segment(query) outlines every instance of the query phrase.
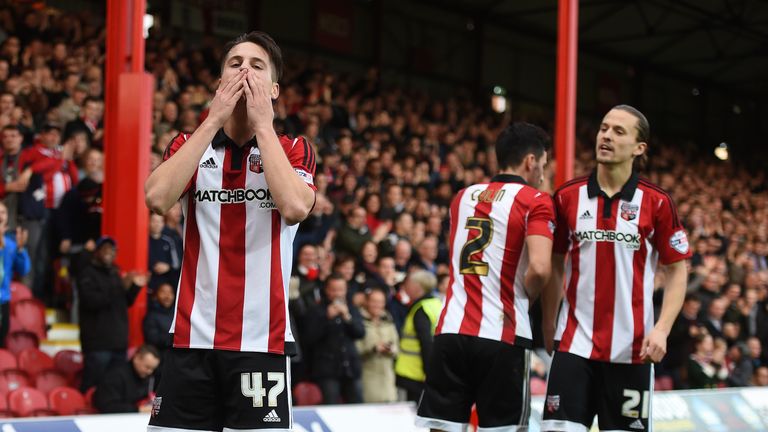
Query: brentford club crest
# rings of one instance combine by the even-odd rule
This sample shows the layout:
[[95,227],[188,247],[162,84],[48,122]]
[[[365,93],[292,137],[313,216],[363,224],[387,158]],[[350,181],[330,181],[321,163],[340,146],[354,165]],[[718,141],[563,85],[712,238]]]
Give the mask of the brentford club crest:
[[260,154],[253,154],[249,155],[249,170],[255,173],[262,173],[263,171],[261,158]]
[[638,205],[627,202],[621,204],[621,209],[620,214],[622,218],[628,221],[632,221],[636,218],[639,209]]
[[546,399],[546,406],[547,410],[549,413],[553,413],[558,410],[559,410],[560,404],[560,396],[558,395],[549,395]]

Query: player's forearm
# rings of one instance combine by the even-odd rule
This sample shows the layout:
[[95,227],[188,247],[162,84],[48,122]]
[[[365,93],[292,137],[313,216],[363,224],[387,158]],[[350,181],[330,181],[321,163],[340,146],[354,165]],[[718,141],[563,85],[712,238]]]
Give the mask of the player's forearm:
[[679,261],[666,267],[667,275],[667,282],[664,291],[663,302],[659,319],[655,327],[668,335],[682,307],[686,292],[687,273],[685,263],[685,261]]
[[308,216],[314,202],[314,193],[311,189],[294,171],[273,129],[269,127],[256,130],[256,136],[264,167],[264,172],[271,196],[282,216],[290,226],[302,221]]
[[219,128],[211,122],[205,121],[192,135],[184,145],[170,158],[158,166],[150,175],[145,184],[145,199],[148,207],[155,213],[164,214],[178,201],[196,170],[203,154]]

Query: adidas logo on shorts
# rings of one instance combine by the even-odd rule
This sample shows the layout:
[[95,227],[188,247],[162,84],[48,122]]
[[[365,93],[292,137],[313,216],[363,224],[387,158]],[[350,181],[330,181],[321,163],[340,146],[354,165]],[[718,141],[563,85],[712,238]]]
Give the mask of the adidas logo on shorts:
[[637,429],[644,430],[645,428],[645,427],[642,422],[638,419],[632,423],[628,426],[633,429]]
[[263,419],[264,422],[279,422],[282,420],[281,419],[277,414],[274,409],[268,413]]
[[210,158],[199,165],[201,169],[202,168],[216,169],[217,165],[213,157],[210,157]]

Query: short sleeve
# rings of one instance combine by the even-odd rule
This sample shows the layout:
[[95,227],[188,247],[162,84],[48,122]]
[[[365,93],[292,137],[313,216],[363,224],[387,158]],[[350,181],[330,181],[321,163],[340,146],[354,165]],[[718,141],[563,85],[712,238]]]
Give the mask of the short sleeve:
[[[191,135],[184,133],[178,133],[168,145],[163,153],[163,162],[164,162],[171,158],[184,144],[188,139]],[[196,173],[189,181],[185,187],[184,191],[182,195],[186,194],[192,187],[195,180]]]
[[660,262],[665,265],[671,264],[681,260],[690,258],[692,255],[690,249],[686,232],[679,220],[675,206],[670,197],[665,195],[651,203],[655,206],[654,219],[654,245],[659,252]]
[[553,246],[553,252],[555,253],[564,255],[568,252],[570,244],[569,240],[570,232],[567,217],[567,199],[563,194],[558,192],[554,197],[555,226]]
[[551,198],[548,194],[541,192],[537,192],[532,201],[530,209],[528,213],[527,222],[527,235],[540,235],[552,239],[555,231],[554,209]]
[[[303,137],[298,137],[293,139],[288,143],[284,144],[289,161],[295,172],[313,191],[318,190],[314,184],[314,179],[316,168],[315,154],[311,144]],[[286,136],[282,139],[288,139]]]

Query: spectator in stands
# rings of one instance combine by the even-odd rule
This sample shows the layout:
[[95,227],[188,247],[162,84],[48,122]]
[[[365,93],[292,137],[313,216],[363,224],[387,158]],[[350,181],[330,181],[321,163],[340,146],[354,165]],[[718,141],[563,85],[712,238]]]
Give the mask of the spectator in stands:
[[[84,178],[72,189],[65,194],[60,207],[59,216],[56,221],[61,237],[59,250],[62,254],[77,257],[74,261],[78,264],[72,267],[72,271],[75,276],[80,264],[95,248],[96,241],[100,237],[103,208],[102,207],[102,186],[104,177],[103,162],[103,155],[100,150],[93,148],[87,151],[84,160]],[[82,254],[85,250],[89,254]]]
[[[7,125],[2,128],[2,175],[0,179],[0,198],[2,198],[8,209],[8,229],[15,230],[17,223],[19,201],[21,193],[27,189],[32,173],[32,169],[28,167],[22,171],[20,161],[23,137],[18,127],[14,125]],[[2,96],[0,96],[0,106],[2,103]]]
[[681,380],[680,371],[685,364],[694,347],[692,341],[702,334],[703,324],[699,321],[698,317],[701,306],[701,302],[696,294],[686,294],[683,306],[670,331],[668,338],[668,349],[667,354],[662,361],[663,370],[664,374],[671,375],[676,388],[681,388],[683,384]]
[[762,343],[760,339],[756,337],[751,337],[747,339],[748,357],[753,366],[755,370],[762,366],[768,366],[768,361],[766,361],[766,354],[762,348]]
[[363,402],[370,403],[395,402],[397,398],[397,392],[395,384],[394,361],[398,352],[398,334],[391,317],[385,308],[386,302],[386,295],[381,289],[369,289],[366,294],[365,307],[361,312],[365,329],[365,337],[357,342],[357,348],[362,359]]
[[146,314],[143,321],[143,332],[145,342],[157,348],[160,359],[164,358],[165,354],[172,346],[172,334],[169,333],[174,316],[175,296],[175,287],[168,283],[162,283],[155,289],[153,299],[149,302]]
[[695,352],[689,357],[687,369],[689,386],[691,389],[708,388],[716,388],[720,386],[728,376],[728,370],[724,364],[724,356],[718,355],[719,351],[715,349],[714,341],[712,336],[708,334],[702,334],[696,339],[695,348]]
[[401,334],[399,353],[395,365],[396,381],[397,387],[403,390],[406,395],[405,400],[417,402],[422,392],[427,369],[427,364],[426,360],[430,358],[434,332],[439,314],[442,307],[440,301],[431,295],[437,285],[436,276],[425,270],[416,270],[407,276],[403,283],[403,289],[410,300],[410,305]]
[[306,342],[313,347],[312,371],[315,379],[323,392],[323,404],[337,404],[342,400],[348,403],[362,403],[361,362],[354,342],[365,336],[365,330],[360,313],[356,307],[347,303],[347,284],[342,276],[334,274],[327,278],[324,291],[325,297],[309,314],[306,325]]
[[365,242],[372,240],[372,235],[366,224],[366,212],[364,208],[360,207],[353,207],[347,214],[346,220],[338,232],[335,245],[337,252],[343,254],[350,256],[359,256],[362,247]]
[[428,234],[417,247],[417,254],[412,261],[414,266],[428,271],[436,275],[437,271],[438,241],[437,237]]
[[83,391],[97,384],[109,368],[124,361],[128,344],[128,307],[133,304],[142,286],[146,285],[146,275],[129,272],[126,276],[121,278],[119,270],[114,264],[117,248],[115,241],[109,237],[101,237],[97,242],[92,260],[83,267],[77,278],[77,287],[79,294],[80,337],[84,360],[84,369],[81,387]]
[[166,234],[164,230],[165,224],[165,219],[163,215],[155,214],[151,214],[149,227],[150,232],[149,239],[149,269],[151,273],[147,293],[151,297],[156,287],[162,284],[168,284],[173,287],[177,286],[180,275],[181,267],[181,256],[182,250],[178,246],[174,238]]
[[724,324],[723,317],[725,313],[726,309],[727,300],[723,298],[716,298],[710,302],[704,324],[708,332],[715,338],[723,338]]
[[8,209],[4,203],[0,201],[0,235],[0,316],[1,320],[0,327],[0,346],[5,347],[5,340],[8,332],[10,321],[10,306],[11,295],[10,286],[11,280],[14,275],[23,276],[30,271],[30,259],[25,247],[27,239],[27,234],[25,230],[20,227],[16,228],[15,233],[8,231]]
[[22,214],[24,218],[23,225],[29,232],[29,241],[30,257],[33,263],[31,278],[29,282],[34,293],[40,299],[49,300],[51,281],[50,266],[52,242],[59,236],[55,229],[54,221],[58,220],[58,210],[65,193],[78,183],[78,169],[74,162],[74,142],[68,142],[59,149],[61,134],[59,127],[53,124],[45,124],[38,137],[39,141],[34,146],[23,151],[21,164],[23,168],[31,167],[33,175],[26,193],[22,197]]
[[730,387],[740,387],[749,386],[754,371],[753,366],[747,355],[748,350],[746,346],[740,343],[738,343],[733,345],[729,348],[726,363],[729,373],[727,380],[727,385]]
[[[408,270],[409,265],[411,261],[412,253],[412,246],[409,240],[405,239],[399,239],[395,244],[393,254],[394,252],[395,267],[396,271],[404,275]],[[386,255],[383,252],[382,255]]]
[[103,138],[103,129],[102,120],[104,108],[101,100],[92,96],[90,96],[84,99],[80,117],[67,123],[65,129],[64,135],[68,137],[79,131],[84,131],[87,135],[89,145],[95,146],[101,148],[101,142]]
[[152,409],[151,395],[153,391],[152,375],[160,363],[160,357],[158,352],[152,345],[141,345],[129,361],[121,361],[108,371],[99,382],[93,397],[93,405],[100,413],[127,413],[136,412],[149,413]]
[[759,386],[768,387],[768,366],[762,366],[758,368],[754,372],[751,383],[754,386]]

